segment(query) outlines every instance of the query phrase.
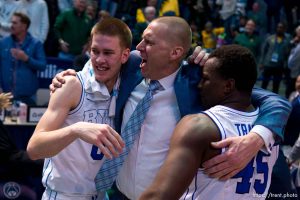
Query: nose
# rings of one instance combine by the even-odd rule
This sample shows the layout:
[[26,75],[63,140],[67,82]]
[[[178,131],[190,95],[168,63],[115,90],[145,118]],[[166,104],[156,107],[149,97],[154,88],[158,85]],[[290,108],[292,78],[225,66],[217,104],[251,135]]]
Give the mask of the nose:
[[136,48],[138,51],[142,51],[144,48],[144,40],[139,41],[141,42],[136,46]]
[[98,54],[95,60],[97,63],[101,63],[105,62],[105,58],[104,58],[103,54],[99,53],[101,54]]

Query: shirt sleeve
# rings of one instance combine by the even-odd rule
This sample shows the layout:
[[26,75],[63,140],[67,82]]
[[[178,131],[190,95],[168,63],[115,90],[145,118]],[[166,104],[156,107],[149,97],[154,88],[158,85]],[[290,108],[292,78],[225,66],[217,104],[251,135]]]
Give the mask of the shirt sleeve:
[[264,144],[265,144],[261,150],[266,153],[271,153],[271,150],[275,142],[274,136],[272,132],[267,128],[263,126],[259,125],[257,125],[252,128],[251,132],[254,132],[260,136],[264,140]]

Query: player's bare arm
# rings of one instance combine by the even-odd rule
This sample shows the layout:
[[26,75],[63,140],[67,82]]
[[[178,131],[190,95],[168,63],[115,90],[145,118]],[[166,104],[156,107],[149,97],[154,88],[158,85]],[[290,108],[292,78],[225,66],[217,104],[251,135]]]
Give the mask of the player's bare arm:
[[187,188],[204,161],[218,154],[221,151],[212,149],[210,145],[211,142],[220,140],[218,130],[212,121],[205,114],[197,114],[195,115],[190,115],[183,118],[178,124],[171,139],[170,150],[168,155],[164,163],[150,187],[143,193],[140,199],[142,200],[149,199],[161,200],[170,199],[179,199]]
[[51,96],[47,110],[40,120],[33,135],[30,140],[27,148],[29,155],[32,159],[37,159],[54,156],[76,139],[79,138],[85,141],[98,146],[104,155],[108,158],[112,158],[112,156],[118,156],[119,152],[121,152],[124,144],[120,136],[110,126],[103,124],[95,124],[84,122],[79,122],[69,126],[62,128],[63,123],[67,117],[68,113],[77,106],[80,100],[82,88],[80,83],[76,76],[69,76],[65,78],[66,83],[54,93]]

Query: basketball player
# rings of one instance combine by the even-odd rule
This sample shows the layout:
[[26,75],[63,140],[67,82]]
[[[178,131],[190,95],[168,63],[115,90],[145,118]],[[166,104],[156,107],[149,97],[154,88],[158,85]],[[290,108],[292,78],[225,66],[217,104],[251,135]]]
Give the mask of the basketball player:
[[211,108],[199,114],[189,115],[183,118],[176,127],[171,140],[170,150],[166,160],[152,183],[140,197],[141,200],[150,199],[207,199],[265,199],[271,180],[272,169],[277,158],[278,150],[278,146],[271,147],[271,154],[266,154],[260,150],[244,169],[232,178],[226,181],[221,181],[217,179],[208,177],[203,171],[202,164],[207,160],[218,154],[224,153],[227,149],[218,150],[211,147],[210,143],[232,137],[246,135],[252,128],[254,122],[258,116],[259,109],[254,107],[251,103],[251,92],[256,80],[257,76],[255,59],[249,50],[243,47],[236,45],[228,45],[219,48],[210,54],[208,59],[204,66],[200,86],[202,105],[206,108]]
[[[114,125],[113,112],[114,108],[109,109],[114,99],[110,94],[118,88],[119,79],[119,74],[121,67],[127,60],[129,56],[132,38],[131,32],[127,25],[119,19],[110,18],[97,23],[93,28],[91,32],[92,41],[91,48],[91,58],[86,65],[85,70],[81,71],[75,76],[71,76],[65,77],[66,82],[62,88],[51,95],[49,105],[45,113],[39,122],[32,137],[29,142],[27,149],[29,154],[32,159],[46,158],[44,165],[43,177],[42,182],[46,188],[42,199],[79,200],[89,200],[97,198],[97,194],[94,179],[103,162],[104,155],[108,158],[116,157],[122,150],[124,143],[118,133],[113,129]],[[99,147],[101,152],[97,152]]]

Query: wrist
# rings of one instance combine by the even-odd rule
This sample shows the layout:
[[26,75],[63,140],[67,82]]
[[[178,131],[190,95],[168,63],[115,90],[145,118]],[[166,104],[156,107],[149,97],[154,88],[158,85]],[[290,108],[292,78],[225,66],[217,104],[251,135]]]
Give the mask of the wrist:
[[258,134],[254,132],[251,132],[247,135],[250,137],[251,141],[255,147],[258,147],[256,148],[261,149],[265,144],[265,143],[262,137]]

